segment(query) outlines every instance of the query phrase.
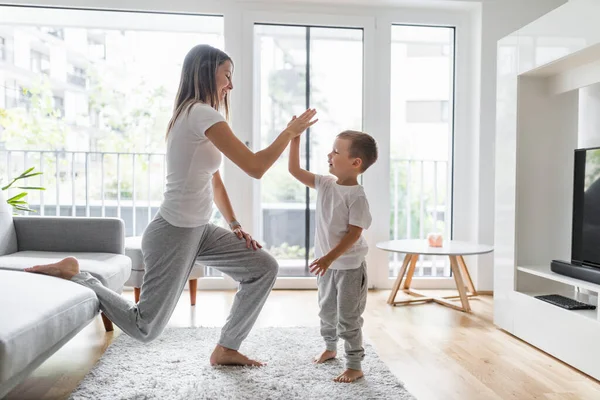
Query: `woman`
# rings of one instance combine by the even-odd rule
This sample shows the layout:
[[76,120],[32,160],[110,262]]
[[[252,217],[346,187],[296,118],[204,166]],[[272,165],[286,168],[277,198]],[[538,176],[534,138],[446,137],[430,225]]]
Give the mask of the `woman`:
[[[218,170],[223,154],[249,175],[258,179],[272,166],[293,138],[298,136],[318,120],[312,120],[316,112],[310,109],[291,121],[270,146],[256,153],[249,150],[234,134],[219,110],[224,110],[225,116],[229,117],[229,93],[233,88],[232,82],[233,64],[229,56],[222,51],[207,45],[197,45],[185,57],[173,115],[167,128],[167,183],[163,202],[156,216],[143,233],[142,250],[145,266],[145,274],[139,304],[134,304],[104,286],[87,272],[80,272],[77,260],[70,257],[53,264],[31,267],[25,271],[47,274],[75,281],[95,291],[100,301],[100,308],[108,318],[129,335],[141,341],[148,342],[160,335],[171,316],[193,266],[196,261],[219,270],[239,282],[239,288],[219,341],[210,358],[211,365],[246,365],[261,366],[260,362],[248,358],[237,351],[254,324],[274,284],[279,265],[238,223]],[[228,222],[232,232],[209,223],[213,201]]]

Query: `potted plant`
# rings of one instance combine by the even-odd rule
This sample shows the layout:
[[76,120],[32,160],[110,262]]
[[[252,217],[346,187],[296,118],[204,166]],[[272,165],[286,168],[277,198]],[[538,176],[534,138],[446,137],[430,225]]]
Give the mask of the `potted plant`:
[[[8,205],[12,207],[14,213],[21,212],[36,212],[30,208],[29,209],[28,203],[24,199],[27,195],[27,190],[45,190],[45,187],[31,186],[17,186],[13,188],[19,189],[26,190],[18,194],[8,198],[6,201]],[[42,174],[42,172],[32,172],[36,167],[31,167],[22,173],[18,176],[12,179],[9,184],[1,188],[3,192],[10,189],[17,181],[32,177],[37,176]]]

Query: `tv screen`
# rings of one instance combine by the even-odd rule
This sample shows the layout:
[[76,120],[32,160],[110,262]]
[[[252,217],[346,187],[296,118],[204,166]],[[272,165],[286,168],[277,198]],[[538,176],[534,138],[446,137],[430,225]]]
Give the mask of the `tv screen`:
[[572,264],[585,265],[600,268],[600,147],[591,149],[581,149],[575,150],[573,209],[572,258]]

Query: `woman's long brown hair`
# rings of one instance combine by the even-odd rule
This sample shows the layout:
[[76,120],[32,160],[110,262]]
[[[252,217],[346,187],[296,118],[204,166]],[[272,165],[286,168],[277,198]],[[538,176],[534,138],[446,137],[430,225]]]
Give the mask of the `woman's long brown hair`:
[[218,89],[216,86],[216,76],[217,68],[226,61],[233,63],[230,57],[223,51],[208,45],[197,45],[190,50],[186,56],[183,64],[180,82],[175,101],[173,114],[169,122],[167,130],[167,136],[179,116],[185,111],[189,112],[192,105],[201,102],[209,105],[216,110],[220,110],[221,106],[224,106],[225,116],[229,120],[229,94],[226,95],[221,105],[219,102]]

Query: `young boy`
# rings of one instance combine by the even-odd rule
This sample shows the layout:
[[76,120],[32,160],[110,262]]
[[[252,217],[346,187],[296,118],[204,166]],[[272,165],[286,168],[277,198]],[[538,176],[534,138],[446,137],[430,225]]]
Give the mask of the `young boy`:
[[362,345],[362,314],[365,308],[367,296],[367,270],[365,259],[368,249],[367,244],[362,234],[363,229],[368,229],[371,223],[371,217],[367,200],[362,186],[358,184],[358,176],[369,168],[377,159],[378,154],[376,141],[369,134],[353,131],[345,131],[337,135],[332,152],[328,154],[329,171],[333,176],[317,175],[300,168],[299,157],[300,138],[293,139],[290,146],[289,170],[292,175],[305,185],[317,190],[315,249],[316,260],[310,264],[310,271],[317,275],[321,328],[321,334],[325,340],[326,350],[315,359],[315,363],[322,363],[336,357],[338,336],[345,340],[346,370],[333,381],[350,383],[362,377],[361,361],[364,357],[364,349]]

